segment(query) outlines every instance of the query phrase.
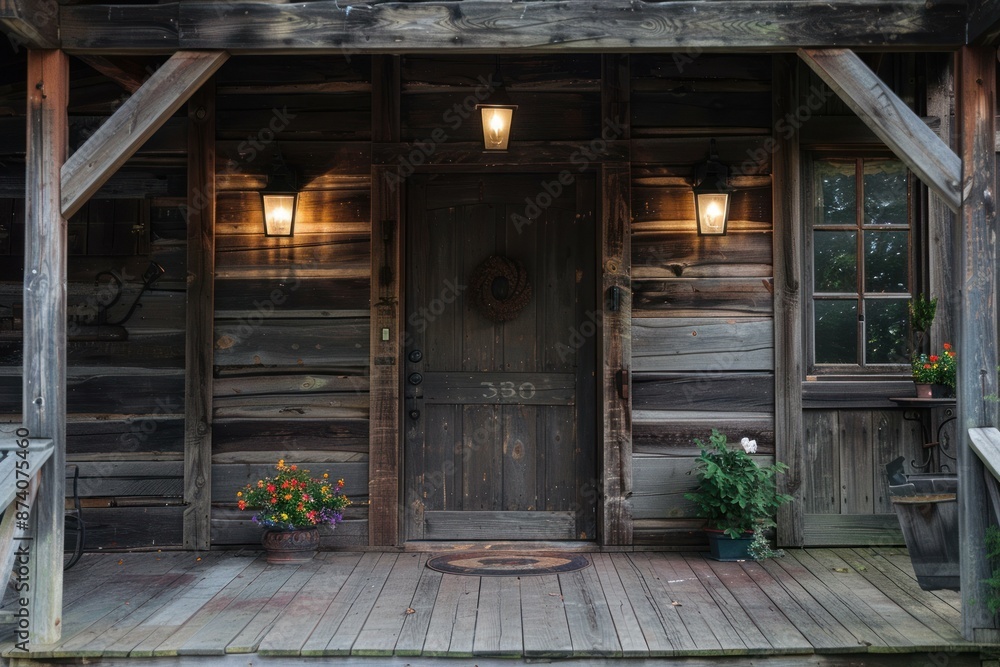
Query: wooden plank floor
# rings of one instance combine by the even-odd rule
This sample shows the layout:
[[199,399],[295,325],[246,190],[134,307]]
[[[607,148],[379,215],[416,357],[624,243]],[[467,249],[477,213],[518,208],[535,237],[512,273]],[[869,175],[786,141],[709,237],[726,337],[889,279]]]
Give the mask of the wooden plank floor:
[[[592,566],[582,571],[557,575],[500,578],[447,575],[426,568],[427,553],[325,552],[302,566],[268,566],[257,553],[181,553],[87,554],[78,566],[66,573],[63,639],[57,644],[15,651],[11,627],[0,628],[0,652],[8,658],[46,660],[82,658],[110,665],[134,658],[255,654],[253,662],[284,664],[299,656],[354,656],[358,664],[421,664],[401,657],[469,659],[483,666],[491,659],[631,659],[684,656],[689,665],[781,664],[852,665],[897,664],[891,654],[948,655],[948,665],[977,665],[981,648],[961,638],[958,594],[920,591],[902,549],[791,549],[784,558],[758,563],[718,563],[696,553],[633,552],[588,554]],[[812,656],[796,664],[793,656]]]

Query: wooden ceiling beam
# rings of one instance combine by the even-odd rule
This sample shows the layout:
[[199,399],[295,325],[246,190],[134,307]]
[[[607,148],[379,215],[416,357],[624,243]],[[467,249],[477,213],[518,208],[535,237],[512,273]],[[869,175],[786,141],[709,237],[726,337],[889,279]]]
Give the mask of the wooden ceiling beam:
[[958,155],[870,69],[852,51],[844,49],[802,49],[798,54],[812,69],[913,172],[954,211],[960,211],[962,203],[962,162]]
[[0,30],[6,33],[13,44],[35,49],[51,49],[60,47],[57,24],[58,6],[54,0],[47,2],[40,0],[0,0]]
[[136,152],[149,137],[153,135],[229,57],[225,51],[178,52],[152,74],[148,80],[64,163],[61,174],[63,217],[69,218]]
[[234,54],[317,52],[348,55],[357,53],[488,52],[514,48],[526,52],[627,52],[676,50],[691,53],[703,50],[792,51],[800,47],[834,46],[861,49],[952,49],[965,42],[966,18],[964,3],[902,0],[893,3],[852,0],[742,0],[647,2],[640,0],[620,0],[513,3],[508,0],[447,0],[435,2],[335,3],[190,2],[134,5],[66,5],[59,10],[62,47],[71,53],[169,53],[179,49],[224,49]]

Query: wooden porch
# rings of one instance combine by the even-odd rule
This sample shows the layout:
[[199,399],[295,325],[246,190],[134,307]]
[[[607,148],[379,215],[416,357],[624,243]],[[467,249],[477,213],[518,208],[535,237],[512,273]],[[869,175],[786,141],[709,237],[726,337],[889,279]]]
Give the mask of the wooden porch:
[[79,565],[66,573],[62,640],[50,646],[31,645],[27,653],[12,647],[12,628],[4,627],[0,648],[10,664],[79,662],[113,664],[159,658],[149,664],[179,664],[192,658],[199,664],[288,664],[291,657],[356,656],[350,664],[398,665],[442,664],[442,658],[456,658],[455,664],[511,664],[510,659],[560,659],[598,665],[606,659],[644,659],[673,656],[683,665],[981,665],[983,646],[962,639],[958,593],[921,591],[904,550],[896,548],[790,550],[785,557],[764,562],[719,563],[696,553],[638,551],[588,554],[592,566],[574,573],[527,577],[477,577],[442,574],[424,567],[429,554],[412,552],[326,552],[302,566],[268,566],[258,551],[168,552],[86,554]]

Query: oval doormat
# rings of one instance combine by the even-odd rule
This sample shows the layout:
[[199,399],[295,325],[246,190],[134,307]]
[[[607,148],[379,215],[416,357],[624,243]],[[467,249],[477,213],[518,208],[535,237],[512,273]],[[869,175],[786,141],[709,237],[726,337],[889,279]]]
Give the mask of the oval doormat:
[[426,564],[430,568],[444,573],[479,576],[517,576],[555,574],[579,570],[591,565],[589,560],[584,554],[558,553],[521,553],[513,551],[510,552],[487,552],[446,554],[429,559]]

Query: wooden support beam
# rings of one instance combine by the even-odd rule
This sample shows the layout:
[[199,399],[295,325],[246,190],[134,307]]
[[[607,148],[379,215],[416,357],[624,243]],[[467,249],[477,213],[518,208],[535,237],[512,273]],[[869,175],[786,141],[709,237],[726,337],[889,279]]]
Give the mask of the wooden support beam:
[[[373,166],[371,181],[371,271],[369,495],[369,545],[374,546],[393,546],[399,543],[400,509],[399,488],[401,437],[401,378],[404,324],[402,310],[403,231],[401,206],[404,184],[395,167]],[[389,143],[398,142],[400,137],[400,61],[397,56],[374,57],[372,64],[372,141]]]
[[798,54],[826,83],[919,178],[953,210],[958,211],[962,203],[961,176],[962,163],[958,156],[883,82],[851,51],[844,49],[801,49]]
[[935,48],[951,49],[965,42],[965,11],[961,3],[906,0],[884,3],[832,0],[820,3],[801,0],[751,0],[646,2],[642,0],[602,0],[598,2],[539,2],[526,4],[501,0],[446,0],[425,2],[372,2],[361,5],[332,2],[304,3],[217,2],[62,6],[60,13],[61,45],[72,52],[168,52],[187,49],[225,49],[235,54],[314,52],[351,55],[355,53],[498,52],[510,49],[540,52],[755,50],[792,50],[813,45],[872,49]]
[[[798,547],[804,545],[804,494],[803,481],[806,475],[801,383],[803,379],[802,300],[802,240],[799,136],[797,132],[789,134],[776,132],[774,148],[770,157],[772,166],[774,306],[775,364],[775,459],[789,465],[788,471],[777,478],[778,491],[791,495],[795,500],[779,509],[777,520],[777,539],[779,546]],[[796,58],[789,56],[775,56],[773,64],[773,118],[775,122],[794,112],[798,103]]]
[[184,487],[183,544],[186,549],[206,550],[210,548],[213,367],[214,339],[215,229],[216,216],[215,101],[214,83],[210,81],[192,96],[189,104],[187,238],[187,288],[186,297]]
[[61,636],[66,427],[67,224],[60,211],[60,169],[66,160],[68,120],[69,78],[68,57],[59,50],[31,50],[28,54],[27,92],[26,215],[25,242],[23,352],[23,425],[31,438],[47,438],[54,442],[53,454],[40,471],[38,496],[31,510],[31,551],[29,566],[34,584],[30,591],[31,607],[30,642],[42,644],[58,641]]
[[[605,545],[631,545],[633,540],[632,491],[632,407],[630,385],[631,361],[631,175],[629,162],[603,164],[599,167],[601,204],[597,238],[600,282],[597,302],[602,316],[598,365],[600,381],[597,388],[600,416],[599,424],[602,484],[603,491],[598,509],[601,543]],[[630,56],[617,54],[602,56],[601,101],[603,140],[627,142],[630,138]],[[617,290],[620,295],[618,310],[612,310],[611,290]]]
[[185,103],[188,99],[228,58],[228,54],[221,51],[197,52],[180,52],[175,54],[155,72],[137,92],[127,101],[66,161],[62,171],[62,214],[67,218],[77,211],[121,165],[125,163],[152,134]]
[[59,39],[57,22],[59,8],[56,0],[0,0],[0,29],[7,34],[10,41],[16,47],[21,46],[31,49],[54,49],[59,47]]
[[959,501],[960,581],[963,601],[962,614],[963,635],[970,641],[996,643],[999,638],[995,615],[990,613],[985,603],[989,592],[984,582],[992,573],[986,554],[984,537],[991,510],[983,463],[974,452],[967,429],[998,426],[997,403],[989,398],[997,394],[997,343],[996,156],[994,143],[996,103],[996,55],[993,49],[981,47],[960,48],[956,78],[956,115],[959,125],[960,149],[963,166],[963,188],[966,194],[960,217],[961,234],[959,274],[961,301],[957,349],[958,369],[958,433],[963,437],[958,448]]

